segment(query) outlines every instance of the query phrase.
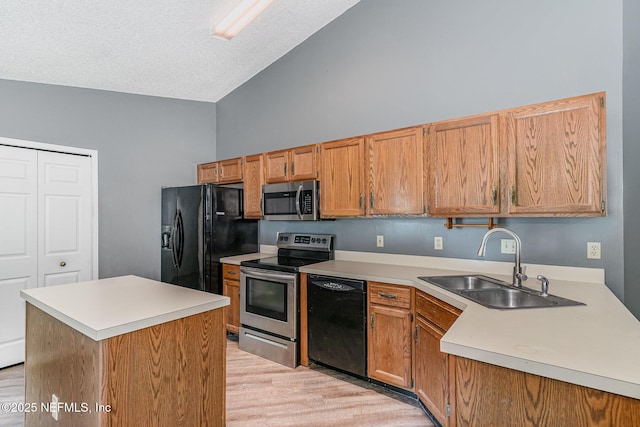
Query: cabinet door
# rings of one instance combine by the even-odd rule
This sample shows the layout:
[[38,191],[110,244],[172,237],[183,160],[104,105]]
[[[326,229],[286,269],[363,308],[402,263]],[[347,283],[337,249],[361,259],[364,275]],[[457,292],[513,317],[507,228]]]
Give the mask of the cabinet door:
[[234,158],[217,162],[218,166],[218,183],[238,183],[242,182],[242,158]]
[[230,297],[230,305],[225,308],[225,313],[227,328],[227,332],[237,333],[239,332],[240,320],[240,286],[239,281],[224,279],[223,282],[223,295]]
[[479,117],[442,122],[430,125],[427,129],[427,162],[430,166],[426,185],[428,196],[428,211],[430,215],[449,216],[476,214],[495,214],[500,212],[498,168],[498,145],[499,131],[497,114]]
[[280,151],[269,152],[264,154],[265,180],[266,183],[275,183],[288,181],[288,177],[290,172],[288,162],[289,164],[289,150],[278,150]]
[[321,217],[340,217],[361,216],[365,215],[364,200],[364,171],[362,166],[364,159],[364,138],[354,138],[324,143],[320,145],[320,156],[321,160],[320,175]]
[[416,316],[417,341],[416,346],[416,370],[415,381],[416,393],[421,401],[444,427],[448,425],[447,408],[449,401],[449,377],[448,354],[440,352],[440,340],[445,333],[421,316]]
[[508,149],[508,170],[507,187],[509,195],[507,199],[509,214],[546,215],[587,215],[592,216],[605,215],[605,181],[606,177],[605,166],[606,149],[605,144],[605,110],[604,93],[600,93],[534,105],[506,112],[506,142]]
[[263,156],[260,154],[245,157],[243,166],[244,170],[243,175],[244,190],[243,194],[244,200],[244,218],[261,218],[262,214],[261,208],[262,186],[264,184],[263,163]]
[[394,386],[410,389],[412,385],[412,350],[411,327],[411,312],[408,310],[385,306],[369,305],[370,326],[368,332],[368,373],[369,377]]
[[202,164],[197,165],[197,180],[198,184],[213,183],[217,183],[217,162],[208,163]]
[[368,137],[366,150],[367,154],[368,189],[369,193],[368,202],[368,212],[372,215],[407,214],[421,214],[425,212],[425,208],[423,200],[423,128],[417,127],[408,129],[376,134]]
[[311,180],[315,180],[318,174],[317,161],[318,154],[317,151],[317,145],[312,145],[293,148],[289,152],[289,156],[291,172],[289,179],[290,181]]

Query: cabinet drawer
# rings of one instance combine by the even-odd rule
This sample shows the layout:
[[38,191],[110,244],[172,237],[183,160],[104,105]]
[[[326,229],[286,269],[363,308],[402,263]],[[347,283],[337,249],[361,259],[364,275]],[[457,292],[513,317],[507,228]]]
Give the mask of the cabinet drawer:
[[411,287],[373,282],[369,282],[368,287],[369,285],[370,303],[373,304],[383,305],[411,309]]
[[422,316],[446,332],[455,321],[462,311],[428,294],[418,291],[416,294],[416,314]]
[[240,266],[238,265],[227,264],[223,264],[223,279],[234,280],[239,281],[240,279]]

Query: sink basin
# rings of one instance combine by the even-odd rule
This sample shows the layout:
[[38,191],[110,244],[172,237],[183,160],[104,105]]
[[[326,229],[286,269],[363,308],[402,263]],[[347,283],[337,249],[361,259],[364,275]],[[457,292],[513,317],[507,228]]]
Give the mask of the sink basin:
[[503,309],[543,307],[550,307],[558,305],[548,297],[532,294],[516,289],[493,289],[495,290],[473,291],[459,291],[460,295],[468,298],[488,307]]
[[540,292],[525,288],[514,288],[509,284],[483,275],[462,275],[458,276],[421,276],[420,279],[443,288],[487,307],[495,309],[516,309],[553,307],[579,305],[584,305],[583,303],[552,295],[542,296]]
[[419,279],[432,283],[449,290],[466,290],[489,289],[499,289],[504,287],[504,283],[490,277],[479,275],[462,275],[460,276],[443,276],[419,277]]

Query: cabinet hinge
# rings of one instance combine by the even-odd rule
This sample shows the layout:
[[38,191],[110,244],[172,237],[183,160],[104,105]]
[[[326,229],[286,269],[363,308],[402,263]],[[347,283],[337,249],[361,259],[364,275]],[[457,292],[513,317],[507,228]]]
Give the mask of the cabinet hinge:
[[604,108],[604,97],[600,97],[600,107]]
[[603,201],[605,200],[601,201],[601,212],[603,212],[604,214],[606,206],[605,204],[605,201]]
[[409,318],[411,323],[412,322],[414,321],[414,317],[413,313],[409,313]]
[[414,341],[417,346],[418,343],[418,326],[415,326],[414,331]]
[[450,405],[448,402],[446,405],[446,416],[449,417],[450,417]]
[[414,379],[412,378],[410,382],[410,388],[413,388],[414,386]]

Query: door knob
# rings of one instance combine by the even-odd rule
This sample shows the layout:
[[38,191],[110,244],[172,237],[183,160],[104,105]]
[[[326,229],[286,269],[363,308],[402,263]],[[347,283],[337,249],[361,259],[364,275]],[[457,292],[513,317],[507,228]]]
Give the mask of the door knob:
[[66,262],[65,261],[61,261],[60,264],[61,267],[65,267],[66,266]]

